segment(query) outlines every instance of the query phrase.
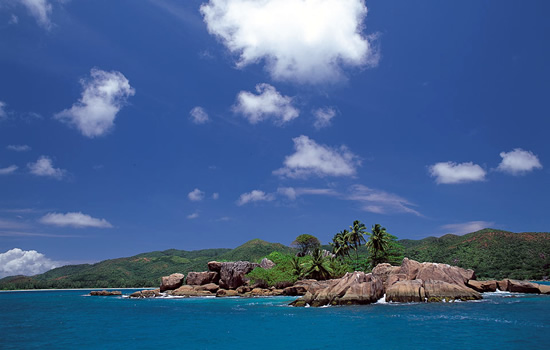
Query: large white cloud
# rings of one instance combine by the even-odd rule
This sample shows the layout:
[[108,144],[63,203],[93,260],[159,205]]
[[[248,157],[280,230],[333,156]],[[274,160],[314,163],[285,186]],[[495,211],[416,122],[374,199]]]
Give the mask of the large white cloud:
[[194,189],[194,190],[189,193],[188,192],[188,196],[189,200],[194,201],[200,201],[204,199],[205,193],[197,188]]
[[0,278],[16,275],[34,275],[39,274],[60,266],[60,264],[51,260],[42,254],[34,250],[25,251],[18,248],[14,248],[4,253],[0,253]]
[[436,183],[441,184],[455,184],[480,181],[484,181],[485,179],[486,171],[480,166],[471,162],[467,162],[458,164],[450,161],[448,162],[443,162],[437,163],[429,167],[430,175],[436,179]]
[[241,194],[238,200],[237,201],[237,205],[241,206],[251,202],[268,201],[273,201],[275,198],[273,194],[268,194],[262,191],[258,190],[253,190],[253,191],[246,193]]
[[4,168],[0,168],[0,175],[6,175],[14,173],[18,168],[16,165],[12,165]]
[[291,97],[281,95],[274,87],[265,83],[256,85],[256,90],[257,94],[245,91],[239,92],[236,104],[234,107],[234,111],[241,114],[252,124],[269,119],[273,119],[276,124],[281,125],[294,119],[299,116],[299,110],[293,107]]
[[347,199],[359,202],[362,210],[379,214],[400,213],[410,213],[419,216],[423,215],[411,207],[415,205],[407,200],[395,194],[389,193],[381,190],[373,189],[363,185],[355,185],[351,187],[349,194],[345,197]]
[[193,108],[190,112],[190,117],[191,121],[195,124],[204,124],[210,121],[208,114],[204,109],[204,108],[198,106]]
[[107,220],[103,219],[94,218],[89,215],[85,214],[81,212],[69,212],[64,214],[62,213],[49,213],[45,215],[39,220],[41,223],[63,227],[68,226],[78,228],[94,227],[95,228],[111,228],[113,227]]
[[91,71],[91,79],[86,80],[82,79],[80,83],[83,87],[82,97],[72,107],[55,114],[55,118],[72,126],[77,128],[84,136],[91,138],[103,135],[110,131],[114,126],[114,121],[118,112],[126,103],[128,97],[135,94],[135,90],[131,87],[127,78],[122,73],[115,71],[109,72],[93,68]]
[[41,156],[36,162],[27,164],[31,174],[38,176],[52,177],[59,180],[63,178],[66,174],[66,170],[58,168],[54,168],[52,159],[46,156]]
[[539,160],[537,156],[530,151],[526,151],[520,148],[517,148],[512,151],[508,152],[501,152],[500,155],[502,157],[502,161],[497,168],[497,170],[514,175],[522,175],[527,173],[536,169],[542,169],[542,165]]
[[305,83],[315,83],[335,80],[341,78],[343,66],[359,67],[377,64],[378,58],[372,47],[371,39],[362,34],[367,11],[363,0],[211,0],[200,8],[209,32],[219,38],[229,51],[239,56],[237,66],[241,67],[262,61],[266,62],[266,68],[274,79],[294,81]]
[[482,221],[470,221],[470,222],[451,224],[443,225],[441,228],[446,232],[444,233],[449,233],[457,235],[461,235],[481,230],[485,228],[489,228],[494,225],[494,222]]
[[323,176],[354,176],[356,173],[356,166],[361,165],[358,157],[351,152],[344,146],[337,148],[332,148],[328,146],[318,144],[306,136],[302,135],[293,139],[295,151],[295,153],[285,158],[284,163],[284,167],[274,171],[275,176],[276,175],[294,178],[312,175]]
[[52,25],[50,17],[52,10],[52,6],[48,0],[19,0],[20,3],[25,6],[32,16],[35,18],[39,25],[40,25],[46,29],[50,29]]

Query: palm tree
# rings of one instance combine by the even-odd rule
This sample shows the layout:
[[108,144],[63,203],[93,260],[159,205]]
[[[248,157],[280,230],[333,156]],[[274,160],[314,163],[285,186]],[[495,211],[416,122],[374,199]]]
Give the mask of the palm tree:
[[358,220],[355,220],[352,226],[350,226],[351,231],[347,234],[347,240],[353,247],[356,253],[356,266],[358,262],[358,248],[361,244],[366,242],[364,237],[366,226]]
[[304,275],[311,278],[319,280],[325,280],[331,278],[333,272],[330,266],[330,261],[322,255],[322,251],[317,247],[312,253],[310,262],[306,263]]
[[349,247],[350,249],[349,243],[347,240],[347,236],[349,232],[346,230],[345,230],[338,232],[333,238],[333,242],[329,243],[332,247],[332,253],[339,257],[343,259],[346,255],[349,256]]
[[384,261],[386,254],[390,244],[391,239],[391,235],[385,230],[387,229],[378,224],[374,224],[371,231],[369,235],[369,239],[366,245],[369,251],[370,255],[370,260],[373,268],[378,264]]
[[303,272],[304,272],[302,264],[300,264],[299,258],[295,256],[291,259],[291,264],[292,272],[296,277],[297,279],[301,279],[302,275],[303,277]]

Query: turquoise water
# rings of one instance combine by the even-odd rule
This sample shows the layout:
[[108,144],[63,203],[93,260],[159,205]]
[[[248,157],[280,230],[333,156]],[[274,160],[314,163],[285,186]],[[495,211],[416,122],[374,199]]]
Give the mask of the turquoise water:
[[237,298],[135,299],[114,297],[89,297],[85,291],[0,292],[0,349],[123,349],[128,348],[241,349],[245,348],[264,349],[337,349],[351,347],[375,349],[462,349],[466,348],[501,349],[550,349],[548,338],[550,332],[550,296],[528,295],[512,293],[487,293],[484,300],[475,302],[415,304],[376,304],[364,306],[316,308],[294,308],[286,305],[295,298],[282,297],[243,299]]

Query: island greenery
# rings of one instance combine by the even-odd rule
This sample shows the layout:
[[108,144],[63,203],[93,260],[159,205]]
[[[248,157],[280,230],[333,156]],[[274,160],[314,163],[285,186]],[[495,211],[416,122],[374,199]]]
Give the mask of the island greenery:
[[509,278],[538,280],[550,275],[550,233],[516,233],[491,229],[486,229],[461,236],[447,235],[438,238],[430,237],[420,240],[399,240],[379,224],[372,225],[369,232],[364,224],[356,220],[349,228],[336,233],[329,245],[321,245],[318,238],[308,233],[298,236],[291,246],[254,239],[234,249],[223,248],[188,251],[173,249],[140,254],[132,257],[106,260],[95,264],[70,265],[57,268],[36,276],[13,276],[0,279],[0,290],[47,288],[100,288],[149,287],[159,285],[160,277],[176,272],[204,271],[208,261],[236,261],[240,260],[260,262],[265,256],[276,264],[271,270],[255,269],[247,275],[252,282],[269,286],[282,286],[305,278],[324,279],[341,277],[347,272],[355,270],[369,271],[379,263],[386,262],[396,265],[405,257],[416,260],[444,263],[475,270],[479,279],[494,279]]

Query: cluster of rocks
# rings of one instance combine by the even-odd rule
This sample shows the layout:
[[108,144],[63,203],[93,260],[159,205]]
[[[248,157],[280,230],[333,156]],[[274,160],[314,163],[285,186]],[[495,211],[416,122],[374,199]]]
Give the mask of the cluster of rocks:
[[121,296],[123,292],[119,291],[111,291],[103,290],[101,291],[94,291],[90,292],[90,295],[93,296]]
[[371,273],[358,272],[348,273],[340,279],[311,283],[306,289],[305,295],[290,304],[296,306],[308,306],[367,304],[377,302],[383,298],[387,302],[433,302],[461,300],[461,301],[482,299],[481,292],[501,290],[514,292],[550,294],[550,287],[524,281],[507,280],[499,281],[477,281],[474,271],[444,264],[432,263],[421,263],[405,258],[401,266],[392,266],[388,264],[378,264]]
[[208,262],[208,271],[202,272],[189,272],[186,280],[184,274],[176,273],[169,276],[162,277],[160,288],[155,290],[146,290],[135,292],[130,295],[131,298],[144,298],[164,296],[165,295],[190,297],[193,296],[216,296],[220,297],[237,296],[267,296],[282,295],[283,290],[274,288],[260,288],[260,286],[249,286],[245,275],[257,267],[269,269],[275,266],[273,262],[264,258],[260,264],[245,261],[229,262],[220,262],[214,261]]

